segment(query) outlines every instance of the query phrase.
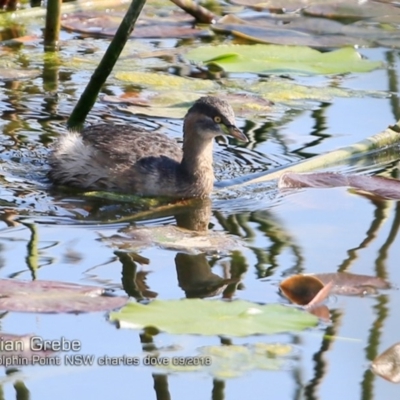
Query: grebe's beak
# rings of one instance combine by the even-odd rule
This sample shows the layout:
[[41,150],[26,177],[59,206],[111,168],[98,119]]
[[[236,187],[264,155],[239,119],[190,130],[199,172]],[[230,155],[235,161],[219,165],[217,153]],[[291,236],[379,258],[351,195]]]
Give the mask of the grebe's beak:
[[233,137],[239,140],[240,141],[245,142],[245,143],[249,141],[247,137],[245,135],[240,129],[233,125],[229,126],[228,127],[228,134]]

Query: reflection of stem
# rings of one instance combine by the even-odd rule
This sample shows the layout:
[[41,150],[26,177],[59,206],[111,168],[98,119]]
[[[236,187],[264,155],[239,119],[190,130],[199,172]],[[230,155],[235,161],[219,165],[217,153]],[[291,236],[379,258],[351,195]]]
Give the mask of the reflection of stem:
[[213,381],[212,397],[210,398],[213,400],[224,400],[225,398],[224,392],[225,388],[225,382],[221,380],[215,379]]
[[[388,299],[386,295],[381,295],[376,298],[378,303],[374,306],[375,312],[377,317],[372,326],[370,330],[370,334],[368,340],[368,344],[366,347],[366,354],[367,358],[371,361],[378,355],[378,349],[380,342],[384,320],[387,318],[389,309],[387,308]],[[364,374],[364,377],[361,384],[362,389],[362,393],[361,398],[365,400],[373,399],[373,383],[375,376],[368,368]]]
[[24,382],[18,380],[14,383],[14,387],[16,392],[16,399],[19,400],[29,400],[30,398],[30,393],[28,389],[25,385]]
[[154,382],[154,387],[156,394],[156,396],[157,400],[170,400],[171,398],[168,385],[168,375],[164,374],[152,374]]
[[[52,97],[48,96],[44,99],[45,105],[45,110],[51,115],[55,114],[57,110],[55,110],[53,105],[58,103],[58,101],[56,96],[58,88],[59,80],[59,66],[61,63],[58,53],[45,54],[44,60],[42,76],[43,84],[43,90],[55,94]],[[50,107],[46,106],[49,102]]]
[[395,215],[391,229],[388,236],[386,240],[378,252],[378,256],[375,264],[376,268],[377,276],[381,278],[386,279],[388,274],[386,270],[385,263],[387,256],[388,250],[398,234],[400,222],[400,203],[397,202]]
[[[346,272],[351,265],[358,257],[358,250],[365,248],[376,238],[379,230],[387,218],[387,211],[390,203],[387,201],[372,201],[376,208],[374,213],[374,217],[370,226],[366,233],[366,237],[360,244],[360,245],[352,249],[348,250],[348,256],[341,264],[338,269],[338,272]],[[379,277],[384,278],[383,275]]]
[[[286,232],[281,224],[278,225],[278,221],[271,217],[268,212],[255,212],[251,214],[249,221],[259,223],[259,230],[265,233],[272,243],[267,252],[266,253],[266,258],[269,262],[268,272],[264,270],[261,265],[257,265],[259,276],[268,276],[272,274],[272,270],[278,267],[280,265],[276,260],[285,248],[290,248],[295,256],[296,262],[295,266],[296,270],[294,271],[292,267],[289,273],[298,273],[302,272],[303,258],[301,254],[301,250],[294,242],[293,238]],[[256,253],[257,259],[261,262],[260,254]]]
[[31,236],[27,246],[27,252],[26,261],[29,268],[31,270],[32,280],[36,280],[36,273],[38,269],[38,241],[39,243],[37,226],[34,224],[23,223],[31,232]]
[[[291,269],[291,273],[298,273],[302,272],[303,259],[300,248],[296,245],[290,236],[279,223],[268,211],[260,212],[245,213],[236,215],[232,215],[225,217],[220,213],[215,210],[214,216],[225,230],[231,234],[250,239],[254,238],[256,235],[249,222],[258,224],[258,230],[266,235],[271,242],[271,246],[267,249],[248,246],[248,249],[252,250],[257,258],[256,269],[259,278],[271,275],[273,269],[277,268],[279,263],[276,260],[277,256],[282,253],[283,249],[289,247],[292,251],[296,261],[295,266]],[[264,266],[268,264],[268,272]],[[242,232],[246,233],[243,236]]]
[[[322,142],[327,138],[331,137],[331,135],[321,133],[326,130],[327,126],[326,121],[326,109],[332,104],[330,103],[323,102],[318,109],[313,111],[311,114],[315,121],[314,128],[310,136],[318,138],[311,142],[307,142],[307,145],[292,152],[304,158],[309,158],[315,155],[315,153],[310,153],[310,149],[318,145]],[[304,151],[305,148],[308,151]]]
[[318,399],[319,397],[316,391],[321,382],[321,381],[325,374],[326,370],[326,363],[323,357],[324,355],[329,349],[333,343],[333,338],[337,335],[337,331],[339,327],[341,320],[342,314],[334,310],[331,314],[332,325],[326,328],[325,334],[323,337],[320,349],[313,357],[313,360],[315,364],[314,369],[314,376],[304,390],[304,398],[309,399]]
[[386,59],[388,66],[386,69],[388,76],[389,90],[392,94],[390,97],[390,102],[392,107],[392,111],[396,121],[400,119],[399,108],[399,100],[398,95],[395,94],[398,93],[397,68],[396,69],[395,53],[397,56],[397,51],[392,51],[394,50],[385,52]]

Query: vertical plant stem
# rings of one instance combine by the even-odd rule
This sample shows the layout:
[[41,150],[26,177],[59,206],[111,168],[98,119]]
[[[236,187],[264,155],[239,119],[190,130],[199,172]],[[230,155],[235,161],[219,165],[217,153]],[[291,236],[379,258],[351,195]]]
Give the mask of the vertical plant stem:
[[132,32],[137,19],[138,18],[146,0],[133,0],[114,37],[102,59],[92,76],[89,83],[82,94],[71,115],[67,123],[68,128],[78,130],[81,128],[87,115],[93,106],[96,100],[102,86],[111,72],[117,60]]
[[60,29],[61,21],[61,10],[62,0],[48,0],[47,5],[46,22],[44,36],[44,45],[45,51],[52,51],[57,50],[59,38]]

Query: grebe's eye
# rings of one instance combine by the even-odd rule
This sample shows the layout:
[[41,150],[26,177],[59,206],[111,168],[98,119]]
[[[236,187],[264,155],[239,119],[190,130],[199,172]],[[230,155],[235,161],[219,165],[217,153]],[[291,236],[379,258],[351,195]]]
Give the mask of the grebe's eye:
[[222,120],[220,116],[215,116],[214,118],[214,122],[218,124],[219,124],[223,121]]

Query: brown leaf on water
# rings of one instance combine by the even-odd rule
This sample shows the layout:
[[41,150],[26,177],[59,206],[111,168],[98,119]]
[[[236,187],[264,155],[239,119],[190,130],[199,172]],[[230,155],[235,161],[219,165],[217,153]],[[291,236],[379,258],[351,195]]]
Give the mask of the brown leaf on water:
[[356,189],[372,193],[385,199],[400,200],[400,182],[399,180],[376,176],[354,175],[345,175],[337,173],[328,172],[318,173],[307,173],[303,174],[290,172],[287,172],[280,177],[278,184],[278,188],[303,188],[307,187],[318,188],[328,188],[349,186]]
[[306,310],[313,315],[326,322],[330,321],[330,312],[327,306],[322,304],[319,305],[311,307],[307,307]]
[[126,304],[128,297],[123,297],[111,296],[107,294],[106,290],[100,287],[79,285],[75,284],[51,281],[24,281],[0,279],[0,310],[23,312],[50,313],[79,313],[86,312],[107,311],[119,308]]
[[304,306],[311,309],[317,305],[321,304],[330,294],[349,295],[360,295],[375,294],[380,289],[387,289],[391,287],[389,283],[383,279],[377,277],[365,275],[354,274],[343,272],[335,273],[307,274],[293,275],[280,283],[280,288],[285,296],[294,303]]
[[316,306],[324,301],[329,295],[331,291],[333,284],[331,281],[324,285],[324,286],[316,295],[307,305],[307,308],[311,308]]
[[296,304],[301,305],[310,313],[325,321],[330,321],[330,313],[328,308],[324,305],[322,303],[330,294],[332,286],[331,282],[325,284],[315,276],[309,275],[295,275],[286,279],[280,283],[280,288],[285,296],[291,301]]
[[296,304],[305,306],[312,302],[313,300],[324,287],[324,284],[316,277],[309,275],[295,275],[286,279],[280,283],[280,288],[285,296],[291,301]]
[[332,283],[331,293],[343,295],[360,295],[375,294],[380,289],[389,289],[391,286],[389,282],[381,278],[367,275],[354,274],[345,272],[338,272],[336,273],[323,273],[310,275],[317,277],[325,286],[328,282]]
[[371,369],[374,374],[378,375],[387,380],[394,383],[400,383],[400,343],[396,343],[388,349],[374,359],[371,365]]
[[49,363],[48,359],[53,357],[57,353],[49,349],[33,350],[34,344],[36,344],[36,348],[41,348],[43,343],[37,343],[36,342],[36,335],[28,334],[30,335],[18,335],[1,332],[1,345],[0,354],[2,358],[2,366],[8,367],[25,365],[27,363],[32,363],[39,364],[43,361],[44,364],[46,358]]
[[[184,15],[175,14],[170,18],[141,18],[136,25],[134,30],[131,35],[133,38],[176,38],[193,37],[204,34],[204,30],[193,28],[192,19]],[[89,36],[104,37],[113,37],[115,34],[122,20],[122,14],[118,13],[106,13],[99,11],[92,11],[90,12],[82,12],[73,14],[69,14],[62,19],[62,27],[67,30],[85,34]]]

